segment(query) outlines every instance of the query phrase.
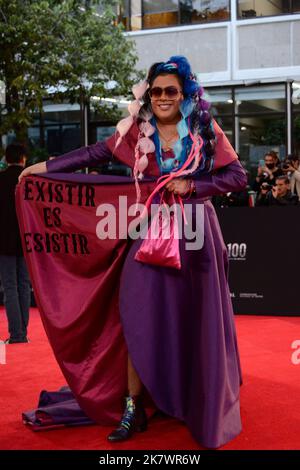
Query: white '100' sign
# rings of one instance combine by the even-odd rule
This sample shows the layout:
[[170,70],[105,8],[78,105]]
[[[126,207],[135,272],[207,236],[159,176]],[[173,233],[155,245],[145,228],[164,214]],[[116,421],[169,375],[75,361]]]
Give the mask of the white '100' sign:
[[228,253],[228,257],[231,258],[245,258],[246,256],[247,247],[246,243],[228,243],[227,245]]

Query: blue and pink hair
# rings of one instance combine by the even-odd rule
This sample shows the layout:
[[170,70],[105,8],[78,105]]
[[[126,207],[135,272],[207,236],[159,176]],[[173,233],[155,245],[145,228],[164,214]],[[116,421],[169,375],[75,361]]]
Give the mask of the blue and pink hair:
[[[211,115],[209,111],[211,104],[202,98],[204,91],[198,82],[196,76],[192,73],[190,64],[184,56],[173,56],[166,62],[161,62],[153,64],[150,68],[148,74],[147,79],[150,89],[157,75],[175,74],[179,79],[182,85],[184,100],[181,104],[180,109],[182,118],[177,125],[179,139],[175,145],[174,150],[175,156],[178,158],[188,137],[188,117],[191,124],[191,132],[200,134],[203,140],[202,155],[201,162],[198,171],[209,171],[213,166],[213,158],[216,138],[213,127]],[[141,109],[141,112],[145,106],[148,110],[151,105],[149,94],[146,92],[143,97],[144,105]]]
[[[119,144],[123,136],[127,133],[134,121],[137,122],[140,131],[135,151],[135,162],[134,173],[137,191],[139,195],[139,190],[138,179],[143,178],[143,173],[148,164],[148,159],[147,154],[156,151],[155,145],[151,137],[156,131],[156,127],[153,124],[153,115],[149,93],[149,91],[156,77],[160,75],[175,74],[181,81],[184,98],[180,106],[180,110],[182,117],[177,126],[179,138],[174,147],[175,157],[179,158],[184,151],[187,156],[191,143],[190,132],[196,136],[198,135],[202,142],[201,151],[201,158],[196,158],[194,164],[191,165],[189,170],[185,170],[184,174],[199,172],[208,172],[213,168],[214,156],[214,151],[216,140],[211,115],[209,111],[210,105],[207,101],[202,98],[204,90],[198,82],[196,76],[192,73],[190,65],[187,59],[183,56],[173,56],[166,62],[161,62],[155,63],[150,67],[146,80],[138,84],[133,87],[133,92],[135,99],[128,107],[130,115],[118,123],[117,128],[119,135],[116,146]],[[177,171],[182,174],[179,166],[174,173]]]

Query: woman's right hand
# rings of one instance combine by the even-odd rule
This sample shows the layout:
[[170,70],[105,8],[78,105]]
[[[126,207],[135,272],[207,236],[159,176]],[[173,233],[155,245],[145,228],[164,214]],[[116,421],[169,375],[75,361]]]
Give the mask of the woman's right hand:
[[20,183],[23,176],[26,176],[32,174],[42,173],[47,172],[46,162],[44,161],[45,162],[40,162],[30,166],[24,169],[19,176],[18,181]]

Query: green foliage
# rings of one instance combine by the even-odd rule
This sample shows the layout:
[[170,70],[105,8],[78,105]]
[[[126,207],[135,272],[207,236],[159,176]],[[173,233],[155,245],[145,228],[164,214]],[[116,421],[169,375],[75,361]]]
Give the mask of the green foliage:
[[42,161],[46,161],[48,158],[48,153],[46,149],[40,148],[33,148],[29,149],[29,152],[26,163],[26,166],[29,166]]
[[[27,133],[27,128],[32,122],[32,113],[41,111],[43,99],[49,97],[57,101],[68,99],[72,102],[86,101],[92,96],[103,97],[128,96],[132,84],[141,77],[134,69],[137,59],[133,42],[123,34],[123,25],[117,23],[113,8],[117,2],[105,0],[92,1],[72,0],[0,0],[0,79],[6,84],[6,106],[0,117],[0,136],[14,129],[19,140],[24,140]],[[103,110],[104,116],[118,116],[117,111],[106,106]],[[105,85],[110,81],[116,81],[114,90],[108,90]],[[101,15],[95,8],[101,5]]]
[[264,138],[265,136],[264,143],[266,145],[280,145],[285,142],[286,138],[285,134],[286,130],[286,125],[284,120],[283,119],[280,119],[276,120],[271,120],[268,124],[266,128]]

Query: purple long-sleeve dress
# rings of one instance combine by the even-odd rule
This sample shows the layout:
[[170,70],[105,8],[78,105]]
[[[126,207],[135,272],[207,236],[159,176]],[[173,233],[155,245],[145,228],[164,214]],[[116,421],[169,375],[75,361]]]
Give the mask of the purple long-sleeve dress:
[[[245,189],[246,175],[239,162],[235,160],[211,174],[199,177],[195,180],[197,197],[191,200],[192,204],[204,202],[204,247],[196,251],[187,251],[184,246],[185,240],[180,240],[182,270],[143,264],[133,259],[143,240],[137,240],[132,244],[123,267],[119,297],[120,316],[129,353],[137,372],[157,407],[166,413],[185,422],[196,440],[205,447],[216,448],[236,437],[241,431],[239,388],[242,381],[232,306],[228,284],[228,262],[226,249],[215,212],[209,198],[213,195]],[[104,141],[69,153],[63,156],[47,162],[47,171],[52,172],[70,172],[86,166],[92,167],[111,158],[111,152]]]

